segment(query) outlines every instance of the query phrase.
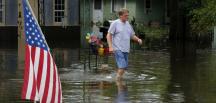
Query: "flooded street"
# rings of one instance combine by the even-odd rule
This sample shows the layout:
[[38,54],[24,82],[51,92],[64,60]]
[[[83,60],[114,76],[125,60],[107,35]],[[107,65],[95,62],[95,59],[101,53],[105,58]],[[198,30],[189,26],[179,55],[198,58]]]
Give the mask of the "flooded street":
[[[64,103],[183,103],[216,103],[216,87],[215,89],[216,81],[216,50],[196,50],[196,55],[186,58],[171,57],[174,55],[169,49],[165,49],[157,51],[147,50],[138,50],[129,54],[129,69],[126,73],[122,81],[115,81],[116,67],[114,59],[111,54],[108,58],[98,57],[98,68],[88,68],[88,62],[84,62],[83,56],[84,56],[83,50],[77,49],[52,49],[52,53],[58,67],[62,84],[63,94],[63,99]],[[24,65],[23,63],[19,61],[17,50],[13,49],[0,49],[0,103],[8,103],[25,102],[21,100],[22,76]],[[93,55],[91,61],[91,65],[95,64]]]

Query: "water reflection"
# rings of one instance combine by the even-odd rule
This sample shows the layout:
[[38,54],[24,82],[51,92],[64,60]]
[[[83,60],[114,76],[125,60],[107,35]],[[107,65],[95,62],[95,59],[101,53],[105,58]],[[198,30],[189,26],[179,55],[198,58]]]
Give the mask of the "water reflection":
[[172,49],[170,51],[170,56],[171,54],[170,61],[170,72],[171,76],[170,78],[170,82],[168,86],[168,101],[175,102],[185,102],[190,103],[197,102],[194,97],[193,95],[195,94],[190,94],[191,89],[192,90],[191,86],[191,82],[194,81],[195,77],[195,74],[197,70],[196,65],[196,47],[194,43],[192,42],[186,42],[188,43],[182,42],[176,42],[171,45]]
[[1,103],[14,102],[20,102],[23,100],[19,99],[22,97],[19,94],[21,93],[21,89],[22,81],[21,76],[22,72],[20,72],[17,68],[17,50],[9,49],[0,49],[0,82],[0,101]]
[[126,84],[125,81],[121,80],[117,80],[116,83],[118,91],[117,96],[115,103],[129,103],[128,96],[128,90],[126,89],[128,89]]
[[10,50],[4,49],[0,49],[0,66],[1,74],[0,76],[1,78],[5,78],[9,77],[5,75],[8,75],[13,76],[14,73],[15,75],[17,68],[17,57],[16,52],[17,54],[16,50]]
[[[215,97],[216,95],[215,88],[216,87],[212,86],[216,84],[212,82],[215,81],[216,77],[214,76],[216,72],[215,67],[215,63],[216,59],[215,52],[207,50],[196,50],[195,45],[194,43],[187,43],[187,45],[181,46],[183,45],[177,43],[171,51],[171,55],[170,74],[171,74],[170,81],[168,88],[167,99],[166,97],[165,102],[175,102],[196,103],[215,103],[216,101]],[[182,50],[183,52],[178,52]]]
[[55,61],[57,65],[57,67],[61,68],[62,67],[68,67],[72,64],[78,63],[79,59],[79,54],[80,56],[79,51],[81,50],[77,49],[61,48],[53,48],[55,49],[51,49],[51,51],[53,58]]

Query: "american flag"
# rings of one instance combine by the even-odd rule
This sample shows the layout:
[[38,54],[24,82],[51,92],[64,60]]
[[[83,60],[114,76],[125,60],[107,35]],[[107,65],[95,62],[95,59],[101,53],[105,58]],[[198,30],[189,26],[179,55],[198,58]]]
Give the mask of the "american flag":
[[61,84],[56,65],[50,53],[50,51],[40,27],[37,21],[29,4],[28,0],[22,0],[24,15],[24,28],[25,38],[25,50],[25,65],[24,80],[22,92],[22,99],[26,99],[35,101],[39,101],[42,103],[61,103],[62,101],[62,95]]

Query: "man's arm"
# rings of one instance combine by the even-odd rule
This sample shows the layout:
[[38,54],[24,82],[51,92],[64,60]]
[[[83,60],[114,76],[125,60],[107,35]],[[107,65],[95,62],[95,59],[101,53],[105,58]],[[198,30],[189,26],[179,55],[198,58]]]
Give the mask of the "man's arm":
[[137,42],[141,45],[142,43],[142,39],[138,38],[135,34],[132,36],[132,40],[136,41]]
[[106,36],[109,48],[109,52],[113,52],[112,41],[112,34],[108,32],[107,36]]

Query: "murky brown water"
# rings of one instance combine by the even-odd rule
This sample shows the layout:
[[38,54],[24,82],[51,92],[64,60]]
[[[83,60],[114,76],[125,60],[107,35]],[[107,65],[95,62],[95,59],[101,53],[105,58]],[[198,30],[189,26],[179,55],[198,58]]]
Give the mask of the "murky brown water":
[[[65,103],[179,103],[183,102],[188,103],[216,103],[216,87],[215,89],[216,81],[216,51],[212,50],[197,50],[194,56],[187,58],[183,58],[171,57],[176,54],[171,54],[168,50],[152,51],[136,51],[130,54],[129,61],[129,70],[125,75],[123,81],[115,82],[115,63],[113,57],[109,55],[108,59],[99,58],[98,70],[93,68],[88,69],[88,64],[86,64],[86,69],[84,69],[83,60],[83,53],[79,52],[83,50],[75,49],[52,49],[53,55],[59,68],[58,69],[61,77],[63,93],[63,98]],[[22,82],[23,62],[18,62],[17,50],[0,49],[0,103],[8,103],[25,102],[20,99]],[[100,64],[104,64],[102,69]],[[106,64],[106,63],[108,63],[108,68]],[[93,62],[94,57],[92,57]]]

